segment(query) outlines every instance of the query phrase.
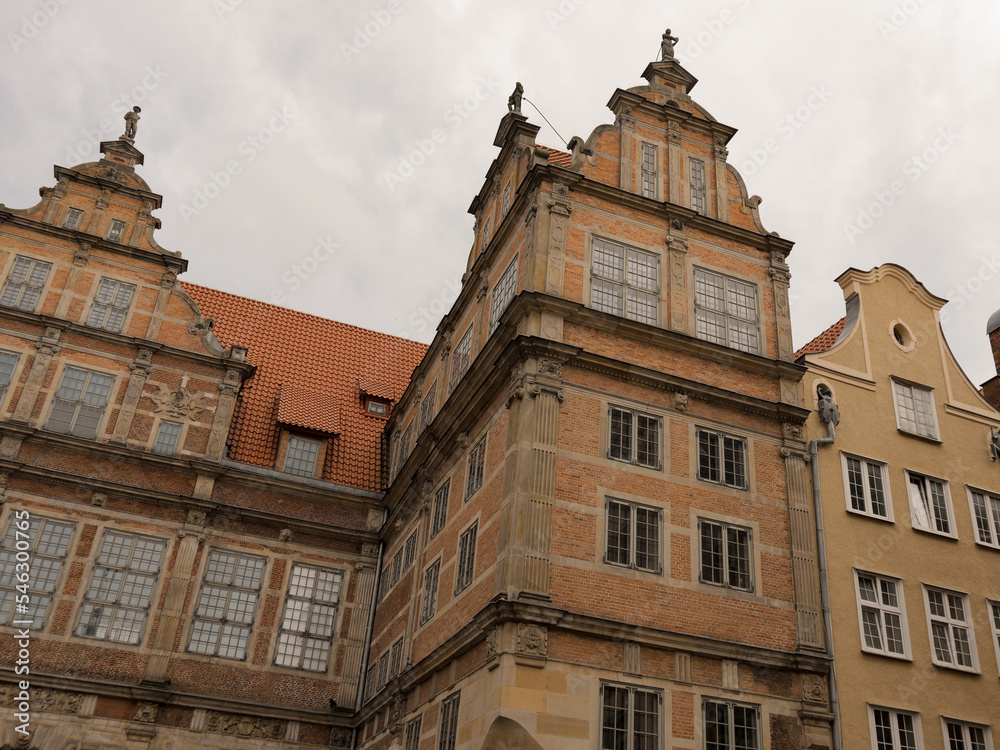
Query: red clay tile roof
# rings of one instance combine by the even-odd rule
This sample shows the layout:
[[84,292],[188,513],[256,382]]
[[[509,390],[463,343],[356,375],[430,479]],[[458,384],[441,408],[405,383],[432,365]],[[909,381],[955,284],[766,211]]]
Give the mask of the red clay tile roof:
[[794,353],[793,360],[798,360],[802,355],[821,352],[830,349],[837,340],[843,331],[845,323],[845,318],[841,318],[838,322],[834,324]]
[[563,167],[569,169],[572,163],[572,154],[558,150],[539,144],[535,144],[537,148],[541,148],[549,151],[548,164]]
[[225,347],[235,344],[249,347],[248,360],[258,368],[244,387],[230,438],[230,459],[267,468],[273,468],[279,436],[278,421],[312,430],[336,432],[323,475],[324,480],[372,491],[380,491],[380,445],[385,419],[365,414],[358,381],[376,374],[381,391],[399,395],[405,391],[412,373],[426,352],[426,345],[184,282],[183,289],[197,302],[204,316],[215,318],[214,332]]

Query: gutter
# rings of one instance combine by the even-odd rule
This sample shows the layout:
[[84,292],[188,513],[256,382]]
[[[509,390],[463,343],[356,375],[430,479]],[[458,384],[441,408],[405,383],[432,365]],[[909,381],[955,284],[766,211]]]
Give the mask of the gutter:
[[[355,714],[361,711],[364,695],[367,688],[367,675],[371,644],[383,564],[384,541],[380,540],[379,548],[371,599],[369,615],[364,644],[364,648],[355,707]],[[350,750],[355,750],[358,730],[355,726],[352,731]]]
[[[834,715],[833,726],[833,750],[843,750],[840,721],[839,702],[836,673],[829,585],[818,457],[818,447],[835,443],[835,428],[839,421],[839,413],[830,398],[828,402],[833,411],[820,409],[820,420],[826,424],[829,437],[812,439],[808,445],[811,468],[814,508],[816,524],[821,595],[824,629],[827,650],[831,660],[829,677],[831,710]],[[821,408],[825,399],[821,394],[820,399]]]

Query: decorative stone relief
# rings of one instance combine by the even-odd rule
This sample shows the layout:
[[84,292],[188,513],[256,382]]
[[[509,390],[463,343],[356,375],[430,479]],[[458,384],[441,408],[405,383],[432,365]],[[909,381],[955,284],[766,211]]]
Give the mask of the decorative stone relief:
[[628,105],[623,105],[617,115],[615,125],[622,128],[634,129],[636,122],[632,107]]
[[639,644],[631,643],[624,644],[624,672],[628,674],[637,675],[641,675],[641,648]]
[[279,539],[284,542],[290,541],[292,537],[293,533],[291,529],[287,528],[283,528],[279,534]]
[[64,178],[60,178],[52,190],[52,195],[57,198],[60,199],[64,198],[68,192],[68,184]]
[[139,701],[136,706],[133,718],[133,721],[151,723],[155,721],[158,709],[158,704],[150,702]]
[[669,292],[670,300],[670,329],[685,333],[687,329],[687,263],[686,258],[690,244],[686,237],[679,234],[680,230],[672,227],[666,238],[666,243],[669,259],[670,288]]
[[378,545],[373,543],[366,543],[362,545],[362,555],[368,557],[375,558],[378,554]]
[[486,648],[486,659],[490,659],[498,654],[500,650],[501,626],[496,626],[488,631],[485,642]]
[[714,156],[716,160],[725,161],[729,154],[725,144],[725,138],[721,136],[716,136],[714,140]]
[[10,459],[14,457],[18,454],[21,445],[23,441],[22,437],[14,435],[4,435],[0,441],[0,455],[4,458]]
[[692,677],[691,662],[691,654],[684,652],[676,652],[674,657],[675,667],[675,680],[682,682],[691,682]]
[[283,739],[286,732],[287,722],[283,720],[265,718],[211,711],[206,711],[204,726],[206,730],[223,734],[250,738]]
[[104,188],[95,202],[96,209],[102,211],[110,205],[111,193],[110,189]]
[[790,423],[782,423],[782,431],[783,437],[787,440],[794,440],[799,441],[803,440],[803,431],[802,426]]
[[6,501],[6,493],[8,481],[10,476],[10,472],[5,470],[0,470],[0,505]]
[[79,246],[74,251],[74,256],[73,263],[77,266],[85,266],[90,258],[90,252],[92,248],[92,244],[85,242],[81,242]]
[[828,703],[829,698],[828,693],[828,687],[826,679],[819,675],[805,673],[802,677],[802,692],[805,700],[811,702],[824,704]]
[[549,374],[555,377],[562,378],[562,364],[552,360],[542,359],[539,360],[538,371],[539,374]]
[[173,417],[194,419],[199,413],[212,409],[206,399],[206,394],[201,393],[193,394],[183,386],[173,391],[165,384],[159,383],[157,392],[150,397],[154,404],[154,412],[166,414]]
[[366,525],[366,530],[374,532],[379,530],[381,528],[384,518],[384,511],[380,509],[369,509]]
[[527,623],[517,623],[516,650],[519,655],[544,658],[547,652],[547,631],[543,626]]
[[730,660],[723,660],[722,665],[722,674],[723,688],[730,690],[739,690],[739,666],[738,662]]
[[679,146],[682,139],[680,125],[678,122],[671,120],[667,124],[668,128],[667,139],[669,144],[675,145]]
[[228,369],[225,378],[219,386],[219,400],[208,443],[206,458],[210,460],[219,460],[223,457],[225,446],[225,441],[229,431],[231,417],[240,382],[240,375],[238,370]]
[[551,199],[546,202],[550,214],[546,272],[545,291],[550,294],[559,295],[563,294],[565,256],[568,220],[572,212],[572,207],[570,203],[568,186],[557,182],[553,186]]
[[672,395],[672,405],[674,409],[683,413],[687,410],[689,397],[688,394],[680,392],[674,392]]
[[346,728],[336,727],[331,730],[329,747],[338,750],[345,750],[350,747],[352,735],[352,731]]
[[102,492],[98,492],[94,491],[92,495],[91,504],[96,507],[105,507],[108,499],[108,495]]
[[[74,714],[79,713],[85,696],[81,693],[68,692],[36,687],[31,689],[31,706],[33,710],[60,713]],[[14,706],[17,702],[18,688],[14,683],[0,686],[0,706]]]
[[47,327],[44,334],[36,344],[37,352],[25,383],[15,412],[11,421],[27,423],[30,417],[42,383],[52,358],[59,349],[59,340],[60,330],[53,327]]

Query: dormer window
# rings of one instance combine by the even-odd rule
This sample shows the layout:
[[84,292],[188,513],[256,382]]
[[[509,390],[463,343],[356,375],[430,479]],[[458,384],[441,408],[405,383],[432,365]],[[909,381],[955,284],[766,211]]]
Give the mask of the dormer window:
[[83,215],[83,211],[75,208],[69,208],[65,217],[63,227],[72,230],[74,230],[78,228]]
[[321,445],[320,440],[299,435],[289,434],[286,448],[283,471],[294,475],[315,478]]
[[366,399],[365,408],[367,413],[375,416],[386,417],[388,413],[389,406],[388,402],[370,397]]
[[110,241],[115,242],[120,242],[126,225],[125,221],[117,220],[112,220],[108,230],[106,238]]

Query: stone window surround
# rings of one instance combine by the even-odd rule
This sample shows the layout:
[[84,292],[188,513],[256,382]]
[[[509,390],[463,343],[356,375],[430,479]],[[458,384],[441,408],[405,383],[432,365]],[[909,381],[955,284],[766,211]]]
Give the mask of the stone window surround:
[[454,593],[456,597],[472,585],[475,579],[475,567],[477,559],[480,525],[480,519],[478,514],[458,535],[458,541],[456,549],[455,576],[455,589]]
[[[690,573],[692,585],[696,590],[716,596],[723,596],[729,599],[737,599],[756,602],[767,602],[768,598],[763,592],[762,584],[763,576],[761,561],[762,549],[774,553],[775,550],[762,543],[759,524],[756,520],[738,517],[701,508],[691,508],[689,512],[688,525],[691,542]],[[751,532],[751,566],[752,590],[722,587],[721,586],[701,581],[700,539],[700,523],[705,520],[747,529]],[[681,529],[674,527],[668,533],[681,533]]]
[[[284,587],[284,595],[279,616],[275,619],[272,653],[270,662],[275,669],[286,669],[298,674],[305,672],[314,675],[328,675],[334,664],[335,647],[338,640],[338,627],[341,623],[344,609],[343,603],[348,577],[347,571],[338,566],[317,565],[313,560],[303,561],[287,560],[288,577]],[[327,667],[323,670],[314,670],[307,667],[278,664],[280,636],[284,631],[284,619],[288,604],[293,572],[296,566],[315,569],[323,572],[339,574],[337,604],[320,603],[336,608],[330,639],[331,647],[327,659]],[[315,595],[310,600],[310,604],[316,604]],[[266,581],[262,586],[262,594],[267,587]],[[295,597],[301,601],[304,597]]]
[[[764,280],[741,273],[732,269],[715,266],[697,265],[703,262],[699,259],[692,259],[687,280],[689,287],[688,301],[691,326],[690,334],[700,340],[752,355],[767,356],[767,342],[765,318],[761,311],[763,303],[762,290],[771,286]],[[730,317],[748,324],[750,319],[743,319],[728,312],[728,304],[724,312],[727,328],[726,343],[715,342],[698,335],[698,312],[702,309],[697,302],[697,285],[698,271],[720,277],[724,280],[731,280],[754,288],[756,312],[754,323],[756,327],[757,347],[753,352],[733,345],[730,340],[728,326]],[[716,309],[711,312],[721,312]]]
[[[10,256],[11,263],[6,270],[2,292],[6,294],[9,283],[19,284],[23,287],[17,295],[16,304],[10,305],[10,309],[14,309],[32,313],[36,311],[39,301],[43,298],[54,265],[53,261],[27,255],[17,254],[11,251]],[[23,281],[12,281],[11,277],[16,267],[20,261],[25,261],[29,264]],[[37,294],[29,307],[23,306],[25,294],[29,289],[38,289]],[[35,272],[40,266],[45,266],[43,277],[40,285],[30,284],[30,280],[35,276]]]
[[598,707],[601,713],[601,717],[599,729],[602,734],[605,730],[604,718],[606,714],[605,697],[607,691],[612,689],[617,690],[628,691],[628,704],[625,708],[627,715],[627,723],[625,735],[627,750],[633,750],[636,746],[633,741],[635,737],[635,718],[636,708],[634,697],[637,692],[655,696],[657,713],[655,743],[657,747],[662,747],[665,735],[665,704],[663,690],[645,685],[602,680],[599,686],[599,698]]
[[[766,733],[765,728],[768,724],[762,705],[707,695],[703,695],[701,699],[701,721],[697,724],[702,734],[702,747],[708,741],[705,735],[708,716],[707,708],[710,704],[726,706],[730,708],[728,725],[731,729],[733,724],[732,708],[737,707],[754,711],[756,715],[757,729],[757,750],[763,750],[764,746],[763,741]],[[727,740],[727,747],[733,747]]]
[[[56,395],[60,388],[67,368],[74,368],[111,377],[114,381],[109,392],[108,399],[96,429],[96,435],[92,438],[81,438],[100,441],[106,434],[106,427],[111,407],[115,406],[115,398],[117,394],[118,380],[122,372],[95,367],[88,363],[84,366],[74,360],[53,358],[54,367],[49,370],[53,375],[48,391],[44,397],[45,401],[40,413],[45,415],[44,419],[40,421],[42,429],[49,429],[47,425],[51,417]],[[73,435],[72,430],[58,434]]]
[[[56,576],[52,592],[44,592],[50,599],[41,623],[33,623],[29,628],[40,632],[45,630],[56,598],[60,594],[64,580],[68,562],[75,548],[79,523],[70,519],[37,514],[34,509],[19,508],[9,504],[10,510],[0,527],[3,531],[2,539],[9,533],[11,526],[15,521],[44,522],[50,522],[72,527],[65,552],[61,555],[45,554],[45,558],[61,560],[59,570]],[[5,620],[0,625],[7,625],[13,620],[20,619],[12,603],[11,610]],[[38,539],[37,534],[32,543],[30,554],[34,556],[42,553],[37,552]],[[29,595],[37,590],[33,581],[29,579],[28,587]],[[18,512],[28,512],[28,518],[18,518]],[[18,592],[14,588],[13,593],[15,597]]]
[[[603,442],[599,449],[601,458],[610,462],[614,465],[626,464],[634,470],[654,472],[656,476],[661,476],[668,470],[665,453],[668,442],[667,423],[664,414],[650,411],[650,403],[636,403],[626,399],[616,397],[614,402],[602,399],[601,404],[601,433]],[[632,447],[633,460],[628,461],[611,457],[612,416],[610,411],[614,408],[631,413],[635,416],[641,416],[658,420],[658,465],[654,467],[638,463],[634,460],[635,446]],[[637,421],[633,425],[633,435],[638,430]]]
[[[744,524],[725,523],[711,518],[699,517],[698,526],[699,582],[708,585],[731,590],[752,593],[756,591],[755,583],[756,573],[754,563],[755,553],[754,533],[752,529]],[[721,573],[724,579],[720,582],[709,580],[705,574],[703,553],[704,531],[707,525],[721,527],[723,533],[722,540],[722,562]],[[729,530],[746,533],[747,541],[747,555],[746,559],[748,584],[746,586],[734,585],[730,583],[731,564],[731,557],[729,553]]]
[[152,453],[157,453],[154,449],[158,443],[160,430],[164,423],[180,424],[180,429],[177,435],[175,444],[173,450],[168,453],[159,453],[159,455],[179,457],[182,453],[184,442],[186,438],[189,425],[187,422],[176,419],[157,418],[154,425],[154,429],[150,430],[149,440],[147,444],[147,450]]
[[[128,281],[102,274],[96,274],[89,295],[90,304],[87,308],[86,316],[82,317],[79,322],[89,328],[122,335],[128,336],[128,327],[133,314],[143,286],[140,280]],[[107,303],[99,302],[98,297],[106,281],[112,285],[112,301]],[[123,287],[131,287],[127,303],[124,308],[114,304]],[[108,327],[115,310],[126,310],[118,327]],[[97,305],[105,306],[107,310],[103,317],[103,321],[99,323],[91,322],[97,311]]]

